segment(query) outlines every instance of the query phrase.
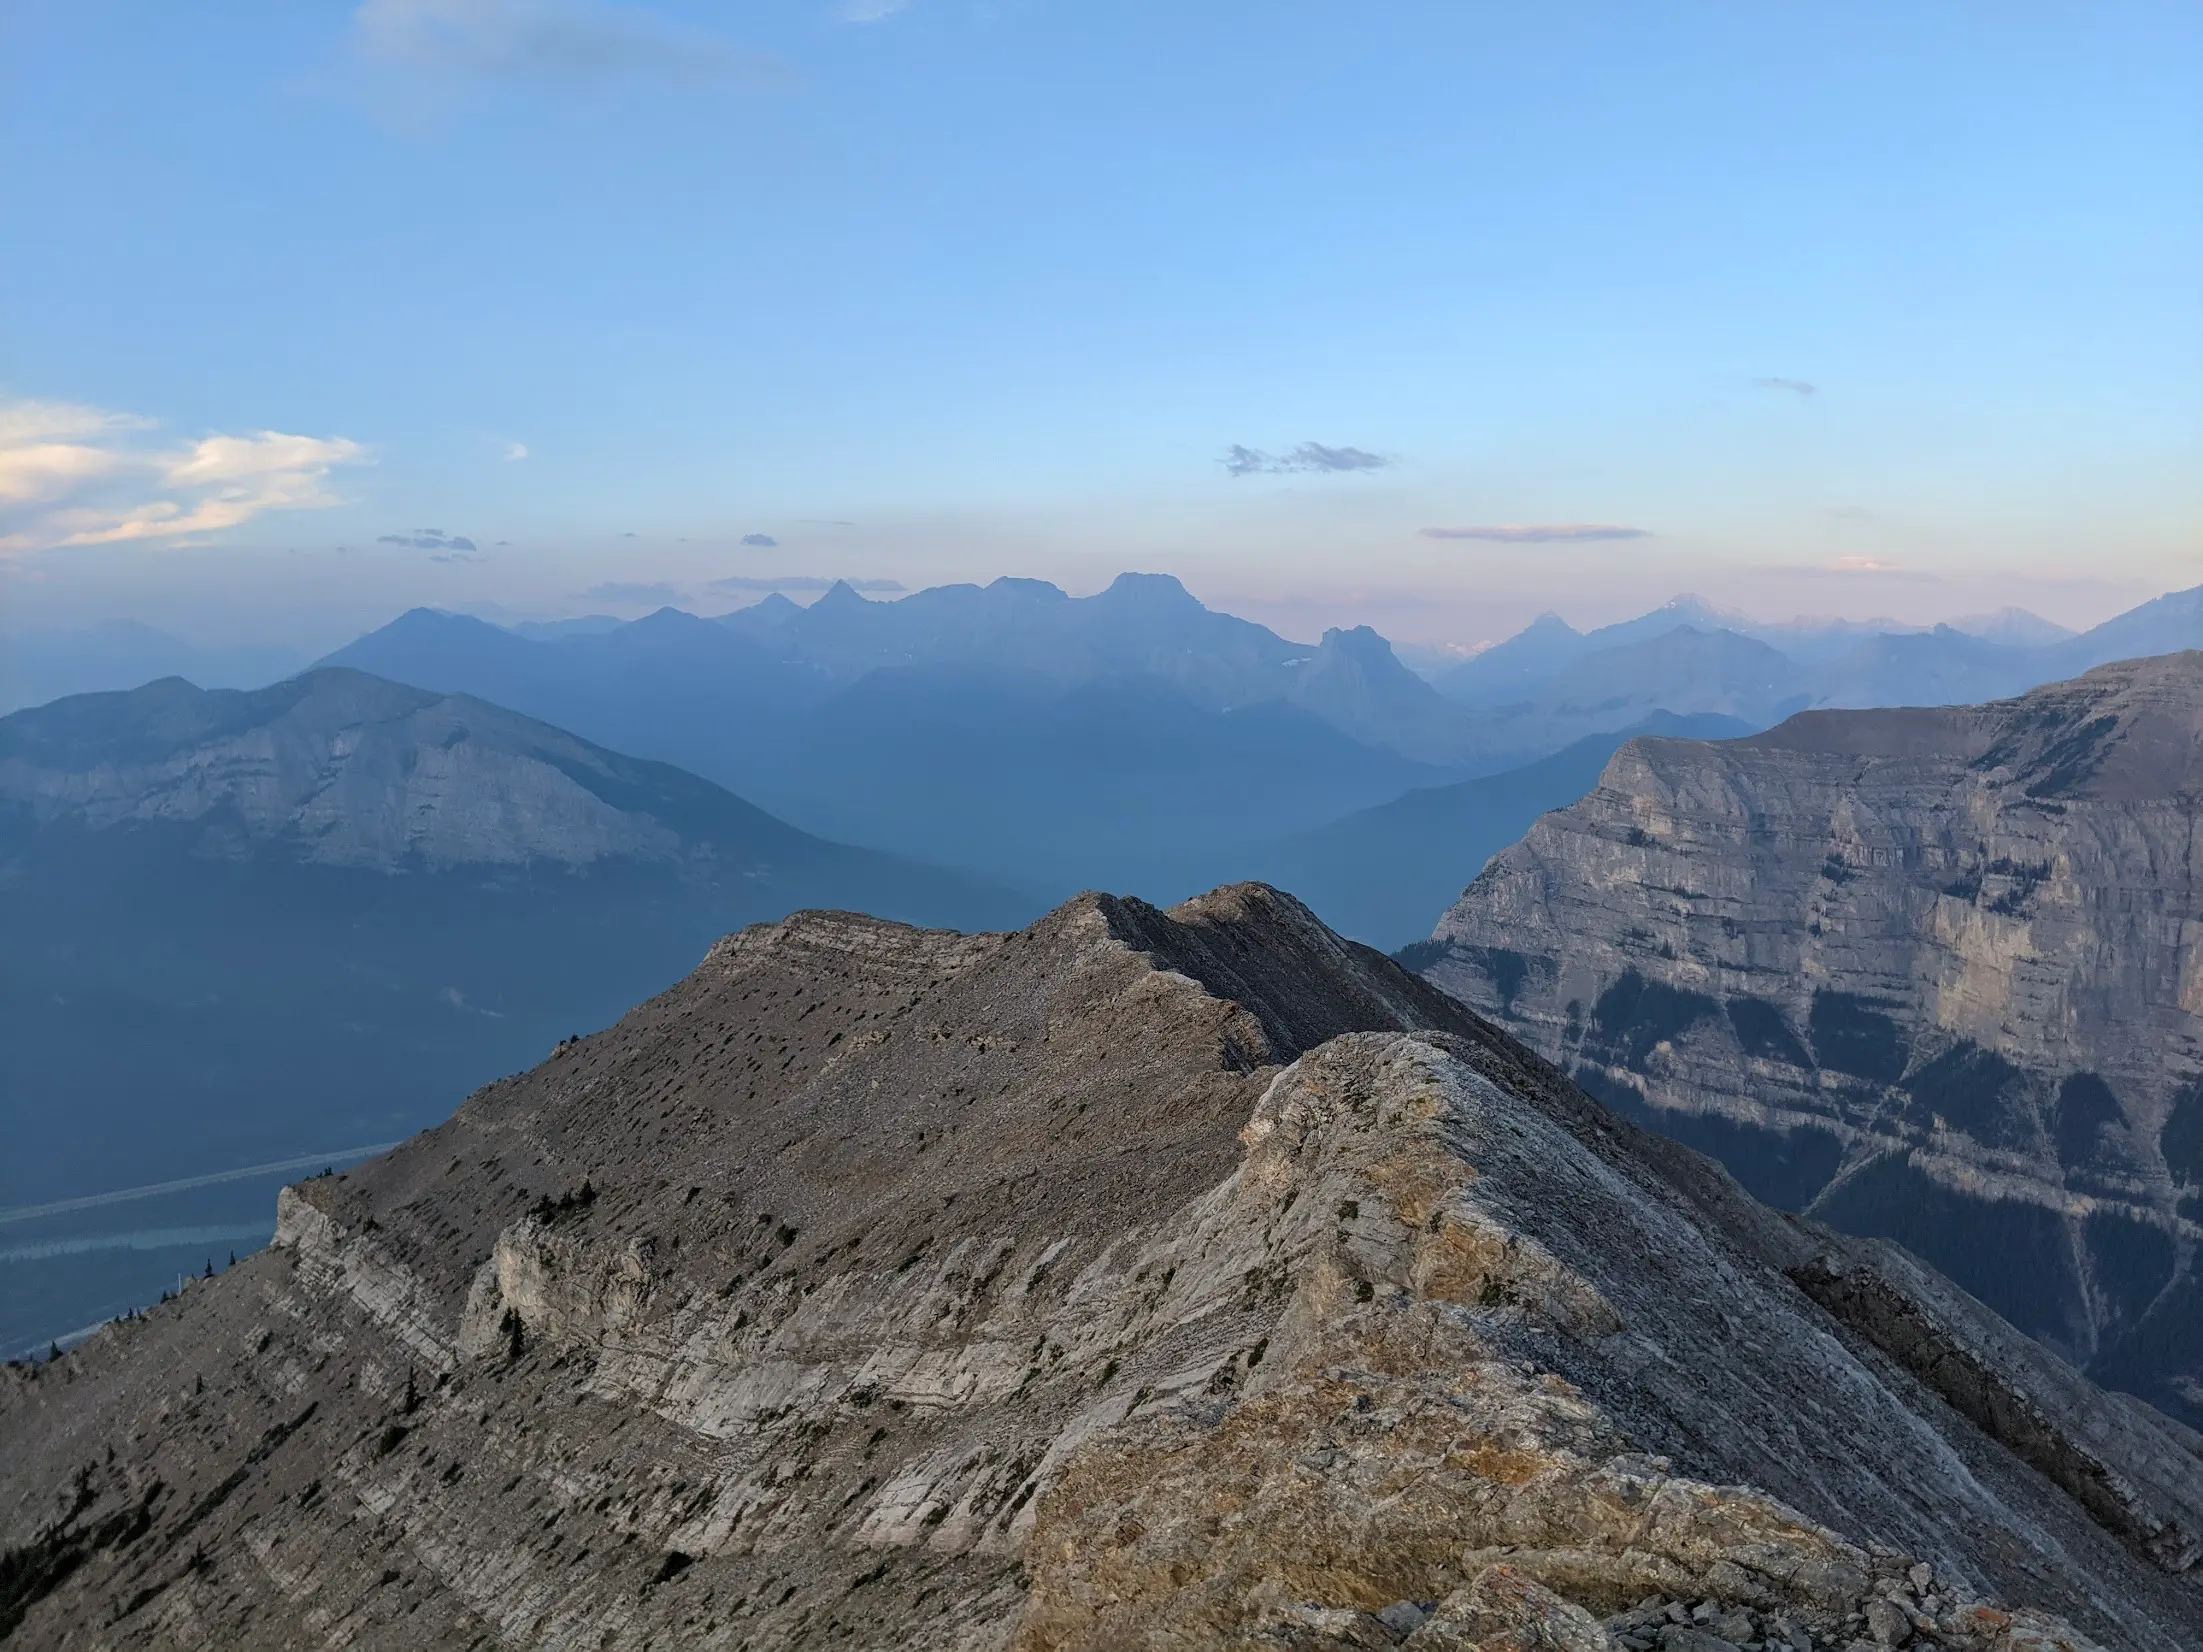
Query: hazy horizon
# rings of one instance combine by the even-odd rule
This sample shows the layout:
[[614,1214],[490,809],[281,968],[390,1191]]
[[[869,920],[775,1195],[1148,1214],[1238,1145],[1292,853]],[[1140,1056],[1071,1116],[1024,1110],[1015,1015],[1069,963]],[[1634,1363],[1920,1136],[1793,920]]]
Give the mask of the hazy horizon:
[[[526,609],[494,601],[450,603],[426,601],[386,609],[364,608],[355,622],[339,613],[250,629],[199,630],[159,613],[99,613],[63,623],[23,624],[13,615],[0,616],[0,639],[99,635],[117,628],[138,628],[201,648],[316,658],[420,608],[464,616],[509,629],[596,617],[628,622],[670,608],[712,619],[730,615],[777,595],[807,608],[839,579],[820,575],[737,592],[700,587],[580,592],[570,600]],[[1701,602],[1724,618],[1764,631],[1842,626],[1920,630],[1948,624],[1964,631],[2016,612],[2051,621],[2077,633],[2163,594],[2154,590],[2087,616],[2057,620],[2049,610],[2015,599],[1969,610],[1949,601],[1915,619],[1893,612],[1755,612],[1716,600],[1701,591],[1678,591],[1646,606],[1561,602],[1528,612],[1520,623],[1480,636],[1420,633],[1412,624],[1395,632],[1372,604],[1294,597],[1237,604],[1219,601],[1188,585],[1189,592],[1210,609],[1261,623],[1290,640],[1313,644],[1329,628],[1368,624],[1416,658],[1472,657],[1543,619],[1557,618],[1583,634],[1679,603]],[[937,587],[858,577],[850,582],[866,601],[895,602]],[[1072,598],[1093,596],[1108,587],[1113,575],[1088,584],[1054,582]],[[1117,572],[1177,576],[1166,568],[1126,569]],[[944,584],[990,584],[990,580],[940,581]],[[995,577],[1026,580],[1035,576],[1012,572]]]
[[1364,621],[1403,643],[1475,646],[1555,609],[1581,628],[1632,616],[1683,590],[1772,621],[1807,613],[1928,623],[2015,604],[2076,629],[2203,576],[2203,215],[2203,14],[2170,4],[1846,8],[1840,15],[1724,5],[1302,9],[806,0],[731,13],[693,1],[415,0],[143,14],[34,2],[10,13],[0,140],[14,164],[0,219],[23,256],[0,273],[0,622],[17,631],[134,618],[200,641],[329,645],[417,604],[545,617],[706,602],[715,581],[845,577],[920,586],[1014,574],[1092,591],[1122,568],[1174,571],[1205,601],[1299,637]]

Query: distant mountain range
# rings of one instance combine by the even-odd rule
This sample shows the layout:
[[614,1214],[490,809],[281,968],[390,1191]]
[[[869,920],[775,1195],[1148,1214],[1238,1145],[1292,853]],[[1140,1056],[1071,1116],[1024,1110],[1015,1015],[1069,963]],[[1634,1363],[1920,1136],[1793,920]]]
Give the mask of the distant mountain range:
[[[1221,880],[1289,870],[1265,848],[1417,790],[1518,769],[1588,740],[1611,740],[1660,716],[1713,717],[1733,733],[1765,728],[1806,707],[1973,702],[2002,697],[2108,659],[2203,642],[2203,590],[2172,594],[2076,637],[2014,609],[1975,623],[1991,635],[1849,624],[1764,626],[1685,597],[1632,621],[1581,634],[1553,617],[1427,681],[1368,627],[1329,631],[1313,646],[1204,606],[1169,576],[1126,574],[1090,598],[1032,579],[933,588],[889,603],[838,584],[807,608],[779,596],[713,620],[668,608],[628,624],[596,617],[523,635],[476,619],[418,609],[340,650],[326,662],[508,705],[618,750],[681,765],[825,836],[986,871],[1051,898],[1102,885],[1173,899]],[[1356,933],[1398,937],[1407,890],[1436,889],[1475,870],[1441,857],[1404,874],[1385,914],[1315,904]]]
[[1480,750],[1531,754],[1599,729],[1623,727],[1655,708],[1678,714],[1710,713],[1737,717],[1765,728],[1803,709],[1975,703],[2012,696],[2111,661],[2203,645],[2203,587],[2163,596],[2080,634],[2070,633],[2020,609],[2007,609],[1961,627],[1906,628],[1889,622],[1763,625],[1686,595],[1634,620],[1581,634],[1550,614],[1507,641],[1434,675],[1442,694],[1483,717]]
[[400,1135],[442,1116],[475,1086],[538,1058],[560,1037],[596,1027],[683,974],[725,932],[804,907],[836,907],[977,930],[1021,921],[1039,905],[979,878],[820,840],[681,770],[623,757],[499,707],[342,670],[317,670],[265,690],[207,692],[175,679],[0,717],[0,1043],[9,1052],[0,1115],[0,1207],[145,1183]]
[[[686,769],[821,837],[980,872],[1048,900],[1102,885],[1169,900],[1227,879],[1263,875],[1306,890],[1321,912],[1356,934],[1395,945],[1427,926],[1415,903],[1443,899],[1494,846],[1472,792],[1400,805],[1431,827],[1402,835],[1375,821],[1367,853],[1345,819],[1406,797],[1578,756],[1493,793],[1517,800],[1487,818],[1517,822],[1531,797],[1559,806],[1594,754],[1662,718],[1712,718],[1723,732],[1756,731],[1807,708],[1983,702],[2114,659],[2203,643],[2203,588],[2168,595],[2077,636],[2016,608],[1932,630],[1883,621],[1763,624],[1686,596],[1624,623],[1580,633],[1551,615],[1472,659],[1448,664],[1420,649],[1418,672],[1370,628],[1335,629],[1309,644],[1203,605],[1170,576],[1127,573],[1088,598],[1025,578],[939,587],[880,602],[839,583],[806,608],[779,595],[714,619],[667,608],[633,622],[602,615],[512,626],[420,608],[352,642],[322,662],[508,707],[608,748]],[[1441,818],[1466,834],[1448,848]],[[158,634],[129,632],[141,654]]]
[[777,598],[713,622],[670,609],[618,628],[532,641],[471,618],[417,610],[339,651],[328,662],[511,706],[616,749],[679,764],[823,835],[976,868],[1055,897],[1106,883],[1169,896],[1207,885],[1247,845],[1319,824],[1458,773],[1411,754],[1444,751],[1443,724],[1460,715],[1369,631],[1332,632],[1314,649],[1286,642],[1265,628],[1205,609],[1172,578],[1126,575],[1098,596],[1077,600],[1034,580],[939,588],[892,603],[871,602],[840,585],[807,609]]

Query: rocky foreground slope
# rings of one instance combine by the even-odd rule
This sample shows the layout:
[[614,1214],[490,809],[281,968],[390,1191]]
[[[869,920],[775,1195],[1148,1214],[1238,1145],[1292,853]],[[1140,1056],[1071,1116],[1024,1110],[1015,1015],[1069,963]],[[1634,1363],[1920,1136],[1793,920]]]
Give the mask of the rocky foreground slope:
[[1856,1642],[1984,1648],[2203,1648],[2203,1441],[2139,1403],[2102,1394],[1906,1257],[1774,1216],[1703,1158],[1615,1118],[1455,1003],[1263,886],[1236,886],[1170,911],[1088,895],[1017,934],[968,937],[811,913],[730,937],[683,983],[363,1170],[287,1191],[277,1247],[0,1388],[0,1634],[34,1646],[1196,1648],[1808,1648]]
[[2197,797],[2203,782],[2203,653],[2114,664],[2011,701],[1968,708],[1805,714],[1762,736],[1717,744],[1647,739],[1622,749],[1593,793],[1494,859],[1413,956],[1435,982],[1492,1015],[1614,1105],[1719,1155],[1760,1196],[1854,1231],[1894,1236],[2103,1380],[2203,1422],[2203,960]]

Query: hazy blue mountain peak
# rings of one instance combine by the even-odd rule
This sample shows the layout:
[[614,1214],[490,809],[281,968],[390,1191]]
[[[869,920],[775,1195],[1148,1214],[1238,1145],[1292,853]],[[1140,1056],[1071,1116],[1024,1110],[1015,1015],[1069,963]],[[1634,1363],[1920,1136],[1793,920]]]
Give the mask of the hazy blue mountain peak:
[[1993,612],[1961,617],[1950,622],[1953,629],[1985,640],[2015,646],[2047,646],[2068,640],[2077,634],[2070,628],[2053,622],[2022,607],[2006,606]]
[[1319,648],[1373,661],[1380,656],[1387,659],[1396,659],[1391,643],[1368,624],[1349,627],[1332,627],[1323,633]]
[[1104,591],[1091,600],[1117,606],[1135,606],[1146,611],[1195,610],[1209,612],[1175,575],[1126,571],[1119,574]]
[[1022,599],[1039,606],[1052,606],[1073,601],[1062,588],[1047,580],[1017,576],[1003,575],[988,583],[984,589],[988,592]]
[[861,595],[847,580],[837,579],[812,605],[811,612],[829,614],[841,611],[855,611],[876,606]]

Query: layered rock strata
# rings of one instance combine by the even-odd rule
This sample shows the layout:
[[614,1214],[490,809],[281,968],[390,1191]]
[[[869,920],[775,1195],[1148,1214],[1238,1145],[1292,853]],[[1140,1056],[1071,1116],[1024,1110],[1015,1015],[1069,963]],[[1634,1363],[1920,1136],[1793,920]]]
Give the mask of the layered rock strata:
[[1454,1002],[1264,887],[1237,886],[1171,911],[1090,895],[1019,934],[966,937],[818,913],[730,937],[690,979],[368,1167],[287,1191],[276,1248],[0,1387],[0,1629],[27,1646],[1186,1648],[1745,1647],[2202,1648],[2203,1467],[2194,1438],[2138,1403],[2114,1403],[1924,1269],[1768,1211],[1707,1160],[1618,1119]]
[[1717,1155],[1761,1197],[1853,1231],[1895,1238],[2099,1378],[2203,1423],[2203,1281],[2194,1264],[2203,1221],[2203,961],[2196,796],[2203,777],[2203,653],[2112,665],[2011,701],[1971,708],[1806,713],[1763,735],[1724,743],[1639,740],[1616,755],[1595,791],[1492,860],[1412,958],[1436,982],[1502,1023],[1617,1108]]

